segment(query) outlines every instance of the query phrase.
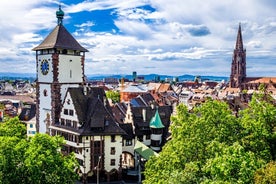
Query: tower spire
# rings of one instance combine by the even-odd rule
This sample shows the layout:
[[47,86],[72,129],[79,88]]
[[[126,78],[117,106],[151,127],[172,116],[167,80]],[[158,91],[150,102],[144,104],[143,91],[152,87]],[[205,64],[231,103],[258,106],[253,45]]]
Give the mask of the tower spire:
[[243,83],[246,79],[246,51],[247,50],[243,49],[243,44],[241,28],[241,23],[239,23],[238,33],[237,35],[236,46],[233,53],[232,60],[231,72],[230,79],[230,87],[235,88],[242,88],[242,85]]
[[56,11],[56,16],[58,20],[57,19],[57,24],[60,25],[62,25],[62,21],[64,16],[64,13],[61,9],[61,5],[59,5],[59,9],[60,10]]
[[237,35],[236,44],[236,48],[234,49],[239,50],[243,50],[243,43],[242,36],[241,27],[241,23],[239,23],[238,34]]

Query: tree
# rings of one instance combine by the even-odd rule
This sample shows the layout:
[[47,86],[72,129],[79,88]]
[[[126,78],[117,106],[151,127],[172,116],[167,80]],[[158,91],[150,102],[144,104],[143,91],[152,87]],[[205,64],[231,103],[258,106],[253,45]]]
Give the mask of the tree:
[[255,174],[254,180],[256,184],[275,184],[276,182],[276,162],[274,161],[269,162],[265,167],[264,167],[260,169],[259,168]]
[[16,117],[14,118],[9,119],[5,122],[0,124],[0,136],[14,136],[20,138],[26,138],[27,128],[26,130],[26,125],[19,120],[18,117]]
[[106,94],[107,98],[111,99],[113,103],[117,103],[120,102],[120,93],[117,91],[109,90],[111,91],[106,91]]
[[64,157],[60,151],[61,147],[64,143],[64,138],[57,136],[50,136],[46,134],[37,134],[32,138],[26,139],[26,127],[16,118],[14,118],[0,125],[0,183],[10,184],[17,183],[31,183],[35,184],[46,183],[53,184],[74,183],[77,178],[76,169],[78,168],[78,164],[73,154]]
[[238,118],[235,117],[226,103],[213,100],[209,100],[195,109],[191,112],[183,105],[177,106],[177,115],[171,117],[172,123],[171,127],[172,136],[171,140],[166,143],[158,157],[151,157],[146,164],[144,183],[240,183],[252,183],[254,179],[254,174],[256,170],[263,167],[272,157],[274,145],[271,145],[274,139],[275,118],[276,116],[275,106],[268,102],[254,103],[254,99],[249,105],[249,109],[241,112]]
[[63,156],[61,152],[59,151],[64,142],[63,138],[56,136],[52,137],[46,134],[36,134],[33,139],[30,140],[28,144],[29,144],[28,148],[25,153],[25,159],[24,164],[26,165],[27,171],[29,177],[27,179],[27,183],[50,183],[54,184],[73,183],[76,181],[77,177],[75,170],[77,169],[77,162],[73,154],[71,154],[68,156]]
[[17,137],[4,136],[0,136],[0,183],[6,184],[19,183],[26,183],[25,177],[26,177],[25,173],[24,158],[24,153],[27,145],[27,141],[25,139],[21,139]]

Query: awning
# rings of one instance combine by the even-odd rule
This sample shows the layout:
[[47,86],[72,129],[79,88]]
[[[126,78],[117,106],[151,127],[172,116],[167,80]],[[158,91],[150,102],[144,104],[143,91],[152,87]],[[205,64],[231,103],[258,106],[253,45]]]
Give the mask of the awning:
[[144,159],[149,160],[150,156],[158,156],[159,154],[154,151],[150,148],[142,143],[143,142],[137,141],[135,145],[134,150],[136,152],[144,158]]

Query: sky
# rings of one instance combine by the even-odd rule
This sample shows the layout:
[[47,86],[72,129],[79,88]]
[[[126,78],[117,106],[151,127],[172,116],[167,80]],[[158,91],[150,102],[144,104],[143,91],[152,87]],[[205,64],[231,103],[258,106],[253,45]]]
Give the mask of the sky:
[[85,56],[85,75],[104,74],[131,74],[135,70],[138,75],[149,74],[163,74],[177,76],[186,74],[197,75],[230,76],[233,49],[235,45],[239,23],[241,24],[244,45],[247,57],[247,76],[276,76],[276,0],[225,0],[221,1],[215,0],[98,0],[91,1],[73,0],[27,0],[23,1],[13,0],[2,0],[0,8],[0,72],[27,73],[36,73],[36,66],[35,53],[32,49],[41,43],[57,24],[56,13],[60,4],[65,14],[63,24],[82,46],[89,50]]

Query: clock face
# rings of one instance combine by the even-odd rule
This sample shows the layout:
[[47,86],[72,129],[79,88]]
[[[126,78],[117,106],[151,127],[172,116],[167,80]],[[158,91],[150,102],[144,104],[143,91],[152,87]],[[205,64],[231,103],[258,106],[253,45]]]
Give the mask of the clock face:
[[41,71],[43,75],[47,75],[49,71],[49,64],[47,60],[45,59],[43,59],[41,63]]

